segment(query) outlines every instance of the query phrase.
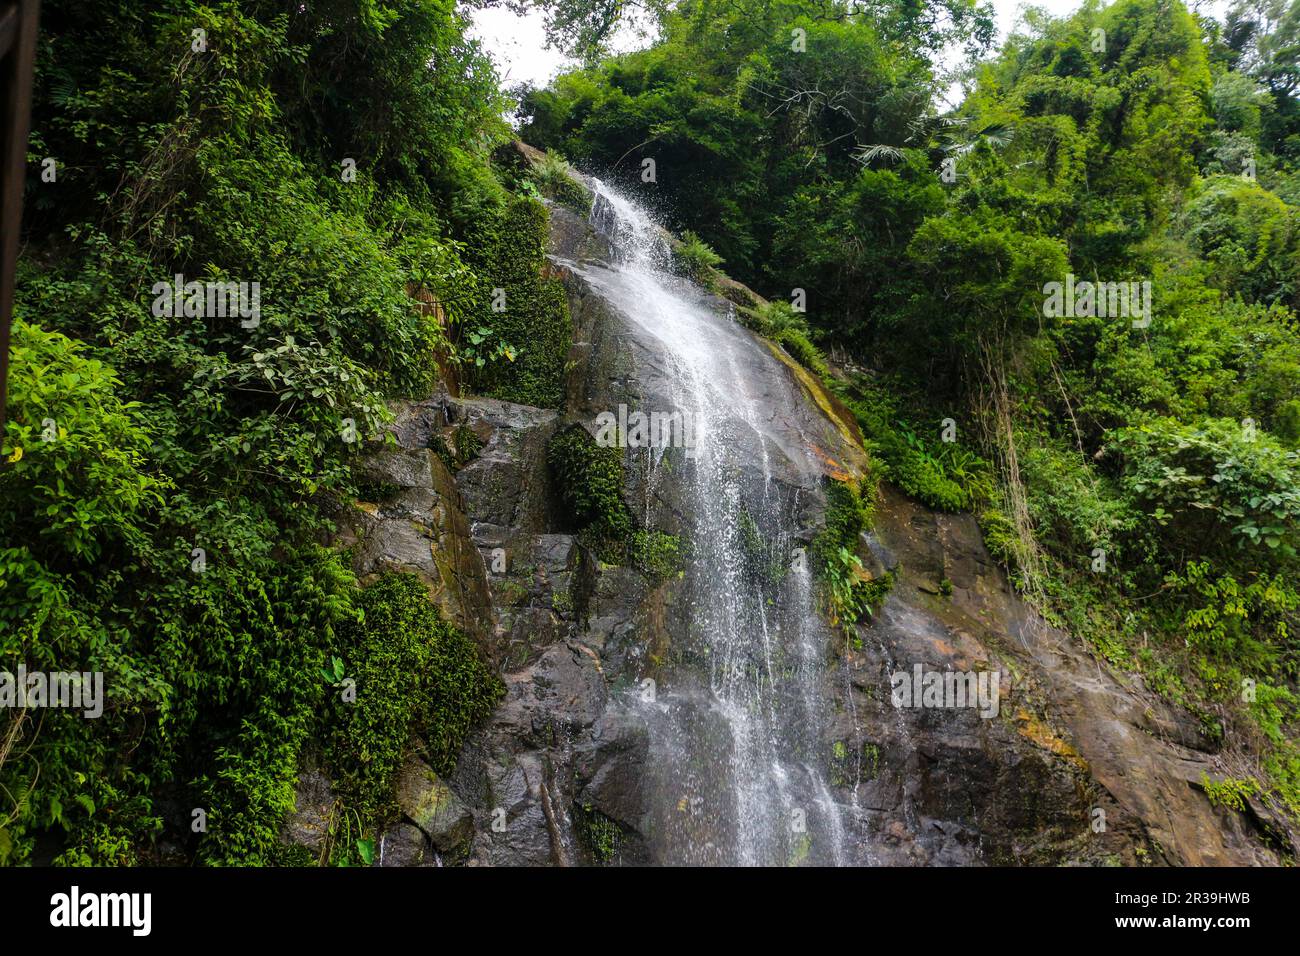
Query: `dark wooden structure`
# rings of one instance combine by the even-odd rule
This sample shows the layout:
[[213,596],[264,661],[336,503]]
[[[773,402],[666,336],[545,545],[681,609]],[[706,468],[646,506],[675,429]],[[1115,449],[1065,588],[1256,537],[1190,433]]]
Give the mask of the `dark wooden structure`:
[[8,377],[9,345],[26,163],[39,0],[0,0],[0,157],[0,435],[4,428]]

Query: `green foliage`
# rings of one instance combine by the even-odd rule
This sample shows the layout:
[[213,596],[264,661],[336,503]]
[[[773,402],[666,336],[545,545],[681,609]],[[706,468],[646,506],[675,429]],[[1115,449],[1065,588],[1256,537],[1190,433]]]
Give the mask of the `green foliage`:
[[1247,799],[1258,793],[1259,787],[1257,781],[1252,778],[1225,778],[1220,781],[1213,781],[1203,772],[1201,782],[1207,797],[1212,805],[1224,807],[1238,811],[1245,811]]
[[[667,17],[657,45],[566,76],[525,98],[526,135],[629,182],[640,158],[652,156],[677,222],[724,256],[734,274],[774,300],[804,289],[807,316],[779,304],[740,315],[831,386],[858,418],[878,477],[942,511],[978,510],[990,548],[1058,621],[1085,633],[1099,651],[1205,715],[1226,705],[1233,667],[1279,681],[1296,654],[1288,577],[1296,570],[1295,453],[1300,436],[1300,343],[1293,314],[1298,288],[1296,169],[1300,139],[1290,18],[1243,9],[1223,33],[1167,0],[1124,0],[1057,19],[1035,12],[997,57],[975,69],[975,87],[957,112],[937,117],[926,106],[932,80],[925,60],[899,51],[924,47],[925,31],[889,8],[821,23],[809,4],[793,1],[761,8],[687,4]],[[1154,315],[1145,329],[1116,318],[1043,315],[1043,286],[1069,273],[1082,280],[1151,282]],[[818,559],[840,613],[852,617],[856,545],[824,539]],[[1292,759],[1281,731],[1260,745],[1273,782],[1289,794]],[[832,379],[813,341],[846,350],[879,371]],[[962,421],[962,443],[940,441],[939,420]],[[788,50],[791,26],[807,29],[807,50]],[[1284,727],[1294,712],[1281,703],[1270,727]],[[1242,179],[1246,158],[1257,165],[1257,183]]]
[[465,425],[460,425],[453,431],[453,439],[457,461],[462,464],[467,463],[477,456],[483,445],[483,441],[474,430]]
[[467,371],[475,388],[485,394],[508,401],[544,407],[557,407],[562,403],[566,357],[573,338],[566,295],[559,280],[544,274],[548,216],[545,207],[536,200],[523,195],[511,199],[499,213],[483,216],[474,228],[467,258],[481,280],[472,305],[461,319],[461,348],[470,347]]
[[765,535],[752,515],[743,506],[739,513],[738,541],[745,577],[771,597],[786,575],[790,559],[789,553],[771,536]]
[[[12,746],[0,763],[0,863],[26,862],[41,839],[67,864],[147,863],[162,831],[204,863],[251,864],[281,860],[279,835],[305,749],[319,737],[327,688],[319,676],[344,633],[357,635],[357,588],[343,556],[320,549],[335,503],[355,497],[352,465],[360,444],[387,423],[387,398],[427,396],[438,380],[434,354],[451,348],[439,309],[420,307],[411,296],[428,294],[453,321],[471,321],[484,283],[480,225],[519,218],[489,161],[508,132],[495,77],[448,0],[334,0],[289,12],[264,4],[63,0],[44,8],[34,97],[31,150],[59,158],[59,180],[28,193],[0,484],[0,665],[103,671],[108,701],[97,721],[60,711],[0,726]],[[259,320],[173,313],[167,288],[178,273],[187,281],[258,282]],[[472,674],[449,659],[442,670],[449,710],[430,740],[444,766],[477,703],[456,695]],[[197,836],[169,807],[206,807],[209,832]],[[372,635],[374,651],[400,657],[397,636]],[[545,226],[536,213],[522,217],[534,238]],[[192,30],[206,31],[207,50],[192,49]],[[536,237],[523,253],[540,262]]]
[[1293,627],[1300,621],[1300,597],[1291,581],[1280,575],[1243,574],[1241,580],[1231,574],[1214,572],[1209,562],[1189,562],[1183,572],[1171,572],[1164,581],[1173,598],[1180,599],[1181,627],[1187,641],[1192,645],[1205,650],[1209,656],[1231,661],[1244,670],[1259,673],[1273,672],[1283,660],[1288,669],[1295,669],[1295,660],[1289,660]]
[[788,331],[796,331],[807,337],[808,329],[806,318],[785,301],[778,300],[763,303],[758,309],[744,309],[740,311],[740,319],[751,329],[775,341]]
[[[496,77],[449,0],[329,0],[290,10],[271,4],[62,0],[44,9],[30,157],[58,157],[60,180],[28,189],[0,487],[0,665],[104,671],[110,697],[103,717],[0,723],[13,746],[0,764],[0,863],[27,862],[42,839],[68,864],[148,862],[160,832],[185,842],[199,863],[283,862],[278,836],[305,750],[327,736],[352,807],[339,838],[346,859],[365,862],[371,826],[409,734],[421,732],[444,770],[492,691],[470,648],[401,577],[359,592],[342,556],[319,549],[333,506],[365,491],[350,474],[360,442],[383,431],[390,397],[423,397],[438,384],[436,356],[457,361],[470,388],[506,400],[559,408],[572,329],[563,289],[546,264],[547,212],[539,196],[585,208],[559,152],[638,191],[641,160],[656,159],[655,201],[686,234],[678,268],[707,282],[721,263],[776,303],[741,315],[831,387],[855,413],[880,477],[936,509],[977,509],[988,544],[1049,616],[1201,718],[1208,733],[1261,767],[1260,793],[1300,815],[1297,595],[1300,425],[1300,115],[1294,2],[1238,7],[1223,30],[1172,0],[1122,0],[1057,19],[1038,13],[972,76],[973,88],[958,111],[936,114],[933,57],[947,43],[990,39],[988,12],[962,0],[922,6],[872,1],[830,18],[814,0],[653,3],[661,31],[650,48],[588,64],[523,97],[524,136],[553,151],[527,174],[498,169],[491,158],[509,134]],[[680,572],[684,542],[638,526],[623,497],[622,456],[573,427],[555,435],[547,457],[570,522],[600,555],[661,578]],[[864,575],[857,538],[869,521],[869,494],[836,486],[812,555],[833,615],[850,623],[866,615],[889,584]],[[1148,326],[1097,316],[1043,314],[1043,284],[1065,278],[1150,281],[1155,309]],[[258,324],[154,309],[157,290],[180,272],[186,280],[260,283]],[[550,29],[592,54],[625,11],[588,0],[550,5]],[[336,710],[337,661],[363,680],[359,710]],[[739,529],[755,575],[777,564],[756,527]],[[195,837],[170,805],[208,807],[209,833]],[[459,465],[478,453],[470,432],[438,452]],[[1237,807],[1246,791],[1221,784],[1210,799]],[[962,421],[962,444],[940,440],[938,422]],[[834,377],[814,342],[849,357]],[[807,314],[783,304],[796,288],[806,293]]]
[[805,333],[795,327],[787,327],[778,334],[776,341],[802,365],[820,379],[824,380],[830,377],[830,371],[820,350],[810,341]]
[[815,560],[826,561],[837,555],[840,549],[857,550],[860,535],[872,526],[872,510],[869,501],[865,501],[858,489],[848,482],[831,481],[826,484],[827,501],[822,530],[812,544],[811,553]]
[[[159,505],[166,485],[145,469],[150,437],[140,421],[140,404],[120,400],[121,383],[101,361],[87,357],[85,346],[56,332],[47,332],[20,319],[13,326],[10,359],[14,372],[9,388],[10,410],[0,454],[8,463],[0,472],[0,489],[8,505],[0,515],[0,540],[23,545],[8,550],[60,572],[75,564],[87,568],[116,541],[129,546],[139,534],[139,514]],[[6,634],[39,633],[44,620],[56,610],[46,602],[58,599],[57,591],[12,593],[0,609]]]
[[1013,519],[1002,510],[996,507],[988,507],[979,513],[978,522],[986,548],[996,560],[1013,573],[1017,570],[1017,534]]
[[805,316],[797,311],[788,303],[779,300],[764,303],[757,309],[745,309],[740,312],[741,321],[748,327],[782,346],[791,357],[829,387],[834,386],[834,380],[822,352],[810,339],[808,326]]
[[1242,549],[1274,551],[1280,559],[1294,559],[1300,532],[1300,453],[1284,450],[1266,433],[1256,433],[1252,424],[1220,419],[1207,419],[1195,427],[1160,419],[1142,427],[1116,430],[1113,447],[1121,454],[1123,463],[1121,486],[1151,510],[1152,525],[1146,531],[1171,552],[1185,541],[1197,541],[1199,553],[1232,561]]
[[[826,318],[856,324],[897,285],[871,267],[888,258],[871,252],[892,233],[905,244],[905,230],[871,216],[871,188],[843,201],[836,184],[861,170],[854,154],[859,143],[892,141],[902,137],[924,107],[929,70],[924,51],[934,42],[990,36],[972,3],[954,2],[921,13],[886,3],[865,5],[830,18],[820,4],[804,0],[744,1],[727,5],[688,3],[665,14],[658,44],[560,77],[549,89],[530,92],[523,101],[524,138],[536,145],[556,149],[632,189],[645,189],[636,176],[645,158],[656,160],[655,194],[673,214],[672,229],[692,232],[727,263],[732,274],[773,298],[787,296],[791,287],[807,288]],[[933,207],[941,192],[922,163],[903,175],[926,186]],[[864,258],[849,270],[837,265],[847,243]],[[806,30],[805,49],[791,49],[792,29]],[[806,251],[810,224],[817,224],[817,254]],[[913,216],[920,205],[900,195],[899,204]],[[840,202],[854,203],[854,213],[840,216]],[[842,226],[850,222],[861,229],[850,238]]]
[[1273,107],[1268,91],[1247,75],[1235,72],[1225,72],[1215,78],[1210,94],[1212,111],[1218,130],[1228,133],[1241,133],[1251,140],[1257,140],[1262,130],[1262,116]]
[[1026,485],[1027,504],[1037,540],[1057,554],[1073,556],[1075,567],[1083,568],[1090,562],[1093,549],[1105,549],[1112,574],[1119,572],[1127,562],[1129,542],[1141,519],[1140,514],[1105,476],[1098,476],[1086,466],[1078,450],[1062,447],[1047,436],[1020,436],[1020,444],[1025,448],[1021,458],[1022,475]]
[[908,494],[939,510],[956,511],[971,509],[993,497],[993,476],[990,464],[974,452],[954,442],[944,442],[937,422],[931,439],[923,438],[914,427],[904,421],[897,410],[897,396],[889,394],[883,385],[858,376],[849,385],[838,388],[861,427],[866,445],[876,467],[877,477],[890,480]]
[[861,546],[860,535],[872,526],[872,505],[852,483],[831,481],[826,485],[827,501],[823,527],[812,543],[810,551],[814,567],[822,583],[828,612],[833,622],[849,627],[863,618],[870,617],[892,587],[892,577],[874,578],[864,570],[858,551]]
[[633,529],[633,518],[623,498],[624,478],[621,450],[616,447],[601,447],[581,425],[572,425],[552,436],[547,449],[547,461],[557,484],[558,494],[574,524],[601,539],[617,540],[630,535]]
[[596,554],[607,563],[633,565],[655,580],[670,577],[680,573],[684,557],[681,539],[662,531],[640,528],[624,498],[625,479],[621,450],[616,447],[601,447],[584,427],[574,424],[556,433],[547,444],[547,460],[559,499],[567,512],[567,519]]
[[649,531],[642,528],[633,532],[626,554],[627,561],[644,571],[653,578],[664,579],[678,575],[682,570],[685,557],[681,540],[675,535],[671,535],[661,531]]
[[621,826],[615,821],[589,805],[584,805],[577,808],[577,831],[582,842],[597,865],[607,865],[617,861],[624,836]]
[[1207,181],[1192,199],[1185,213],[1187,236],[1196,252],[1207,260],[1211,268],[1210,276],[1215,285],[1226,292],[1239,293],[1254,301],[1300,305],[1300,211],[1253,183],[1243,181],[1240,176],[1216,176]]
[[688,230],[682,234],[681,241],[673,248],[673,259],[677,270],[687,277],[708,286],[712,286],[714,272],[723,260],[711,247],[692,231]]
[[564,158],[558,154],[548,151],[543,154],[542,159],[531,167],[528,174],[542,194],[572,208],[584,216],[589,212],[592,200],[591,194],[576,179],[572,168]]
[[[355,682],[356,703],[345,702],[337,690],[327,719],[329,730],[323,751],[344,804],[368,823],[381,818],[389,808],[395,777],[413,736],[421,739],[427,747],[427,759],[437,773],[450,774],[467,731],[490,712],[502,691],[500,681],[486,668],[470,638],[442,620],[420,580],[411,574],[386,573],[362,591],[357,603],[364,616],[338,633],[337,649],[346,677]],[[325,683],[338,686],[339,674],[330,670]]]

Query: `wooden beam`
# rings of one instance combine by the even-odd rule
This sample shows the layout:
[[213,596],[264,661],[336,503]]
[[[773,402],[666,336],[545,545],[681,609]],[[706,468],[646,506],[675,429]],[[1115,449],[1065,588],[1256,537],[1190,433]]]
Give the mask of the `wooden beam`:
[[15,3],[0,9],[0,58],[8,53],[17,37],[17,31],[20,20],[18,3]]
[[0,434],[3,434],[7,392],[10,336],[25,177],[39,0],[9,0],[0,14],[0,38],[7,38],[6,47],[0,55],[0,87],[3,97],[0,119],[0,215]]

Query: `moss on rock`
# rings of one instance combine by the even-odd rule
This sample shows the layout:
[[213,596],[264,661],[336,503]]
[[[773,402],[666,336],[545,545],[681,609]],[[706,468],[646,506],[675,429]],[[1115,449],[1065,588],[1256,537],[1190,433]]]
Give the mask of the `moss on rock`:
[[667,578],[681,569],[682,547],[679,537],[661,531],[639,528],[624,499],[625,477],[621,452],[618,448],[600,446],[585,428],[575,424],[555,434],[548,443],[547,460],[558,487],[558,496],[572,525],[587,546],[605,563],[632,565],[654,578]]
[[[335,687],[332,712],[327,716],[325,758],[344,804],[368,826],[391,810],[396,775],[414,737],[420,737],[427,745],[426,759],[436,772],[446,775],[454,768],[461,744],[473,725],[489,713],[502,691],[499,679],[491,672],[468,637],[442,619],[417,576],[390,571],[363,590],[358,601],[365,618],[343,629],[336,656],[340,663],[324,676]],[[355,682],[354,700],[348,700],[347,680]]]
[[483,219],[471,248],[475,273],[481,278],[473,313],[462,320],[462,327],[475,329],[475,361],[469,366],[471,384],[479,393],[514,403],[553,408],[562,405],[565,362],[572,340],[572,324],[563,284],[549,273],[545,251],[548,234],[548,211],[541,202],[526,196],[513,197],[497,215]]
[[860,535],[871,527],[873,519],[872,499],[863,495],[854,483],[831,480],[827,486],[827,503],[822,531],[815,538],[810,549],[816,571],[822,584],[828,612],[834,622],[851,625],[863,617],[871,615],[893,587],[893,574],[874,577],[865,570],[858,554]]

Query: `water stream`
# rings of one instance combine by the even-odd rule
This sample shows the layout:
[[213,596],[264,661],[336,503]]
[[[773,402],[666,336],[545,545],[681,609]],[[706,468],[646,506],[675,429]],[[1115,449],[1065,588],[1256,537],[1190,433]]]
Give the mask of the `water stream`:
[[842,864],[846,853],[845,826],[827,778],[832,745],[828,737],[830,634],[815,609],[815,589],[802,553],[800,515],[807,489],[817,487],[821,473],[793,411],[804,398],[767,348],[694,285],[672,274],[665,236],[644,209],[597,181],[591,223],[616,249],[611,262],[582,265],[583,276],[626,320],[629,330],[661,358],[662,389],[674,408],[645,410],[689,415],[695,444],[691,457],[677,455],[671,468],[654,468],[651,480],[678,481],[689,546],[684,584],[688,632],[678,639],[653,700],[631,699],[650,727],[651,755],[647,779],[652,849],[662,863],[712,865]]

